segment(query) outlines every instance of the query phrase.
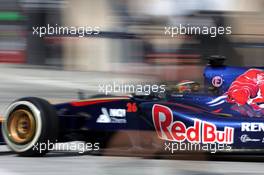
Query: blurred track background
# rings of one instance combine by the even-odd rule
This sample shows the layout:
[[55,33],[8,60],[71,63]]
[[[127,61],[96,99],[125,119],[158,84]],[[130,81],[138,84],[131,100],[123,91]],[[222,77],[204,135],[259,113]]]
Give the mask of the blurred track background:
[[[124,83],[151,82],[155,81],[168,82],[174,82],[184,79],[190,79],[202,82],[202,72],[208,56],[215,54],[228,57],[227,64],[241,66],[264,66],[264,19],[264,0],[256,0],[252,1],[242,0],[148,0],[144,1],[136,0],[50,0],[46,1],[34,0],[0,0],[0,114],[2,114],[7,105],[14,100],[26,96],[36,96],[44,98],[54,103],[78,99],[78,91],[82,91],[88,96],[98,93],[98,85],[104,83],[120,82]],[[0,174],[6,175],[43,174],[142,174],[217,175],[232,175],[263,174],[264,168],[262,163],[252,162],[243,162],[168,160],[142,159],[138,158],[82,155],[62,152],[49,154],[43,158],[26,158],[18,157],[9,152],[5,146],[0,146]],[[108,32],[109,35],[102,37],[88,37],[80,38],[76,37],[58,36],[40,37],[32,35],[33,27],[48,25],[46,24],[64,26],[99,26],[102,32]],[[232,26],[232,34],[218,36],[214,38],[204,35],[183,35],[172,38],[164,35],[164,26],[176,26],[180,24],[185,25],[220,26]]]

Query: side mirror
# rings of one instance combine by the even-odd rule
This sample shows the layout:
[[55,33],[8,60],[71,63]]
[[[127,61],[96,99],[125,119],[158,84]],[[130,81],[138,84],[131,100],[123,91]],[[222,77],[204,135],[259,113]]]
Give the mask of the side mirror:
[[85,98],[85,94],[82,90],[78,90],[78,98],[79,100],[83,100],[87,98]]

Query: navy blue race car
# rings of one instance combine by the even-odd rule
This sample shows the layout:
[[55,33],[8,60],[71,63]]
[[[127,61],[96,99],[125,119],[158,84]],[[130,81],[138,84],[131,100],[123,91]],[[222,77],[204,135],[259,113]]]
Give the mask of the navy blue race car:
[[124,96],[107,96],[99,95],[83,100],[60,104],[51,104],[42,98],[28,97],[17,100],[10,104],[1,120],[2,124],[2,133],[0,140],[16,153],[23,156],[40,156],[48,152],[48,147],[41,151],[37,150],[35,145],[80,140],[91,143],[98,143],[100,149],[111,147],[116,148],[124,147],[128,149],[166,151],[173,153],[179,150],[212,152],[212,144],[216,151],[226,152],[241,151],[255,151],[264,149],[264,100],[264,68],[234,67],[225,66],[222,64],[223,59],[219,57],[210,60],[210,64],[204,70],[204,88],[200,89],[198,83],[190,81],[181,82],[175,86],[177,90],[169,91],[164,95],[154,95],[142,96],[138,95]]

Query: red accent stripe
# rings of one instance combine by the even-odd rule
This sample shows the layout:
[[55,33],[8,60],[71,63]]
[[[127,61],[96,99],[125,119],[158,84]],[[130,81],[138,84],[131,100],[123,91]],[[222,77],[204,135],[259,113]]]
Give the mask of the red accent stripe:
[[214,113],[220,113],[222,110],[222,108],[212,111]]
[[89,101],[85,101],[71,102],[70,104],[73,106],[84,106],[96,104],[104,103],[109,102],[118,101],[121,99],[110,99],[108,100],[99,100]]

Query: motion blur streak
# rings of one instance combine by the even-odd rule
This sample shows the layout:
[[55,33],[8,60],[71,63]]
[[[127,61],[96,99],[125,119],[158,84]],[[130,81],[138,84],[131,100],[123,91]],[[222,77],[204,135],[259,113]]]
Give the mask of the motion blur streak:
[[[10,102],[24,96],[35,96],[47,99],[52,102],[58,102],[76,100],[78,91],[82,90],[87,95],[94,95],[98,90],[98,85],[103,83],[108,84],[114,82],[126,83],[167,82],[175,82],[179,80],[201,81],[206,58],[211,55],[225,55],[228,59],[226,64],[240,66],[264,66],[264,42],[264,0],[204,0],[194,1],[172,0],[149,0],[145,1],[137,0],[59,0],[0,0],[0,115]],[[45,171],[46,174],[83,174],[88,172],[92,174],[141,174],[178,174],[182,175],[215,174],[219,175],[240,174],[263,174],[263,164],[242,162],[227,162],[207,161],[206,155],[200,158],[205,161],[149,160],[133,158],[81,155],[74,153],[54,152],[41,159],[16,157],[3,146],[0,150],[0,174],[14,175],[31,174],[39,174]],[[47,24],[61,26],[99,26],[101,35],[80,37],[58,36],[40,37],[32,35],[33,27],[47,26]],[[208,35],[176,35],[172,38],[163,33],[166,26],[181,26],[180,25],[213,27],[232,27],[231,35],[217,35],[213,38]],[[210,105],[217,105],[218,101],[212,101]]]

